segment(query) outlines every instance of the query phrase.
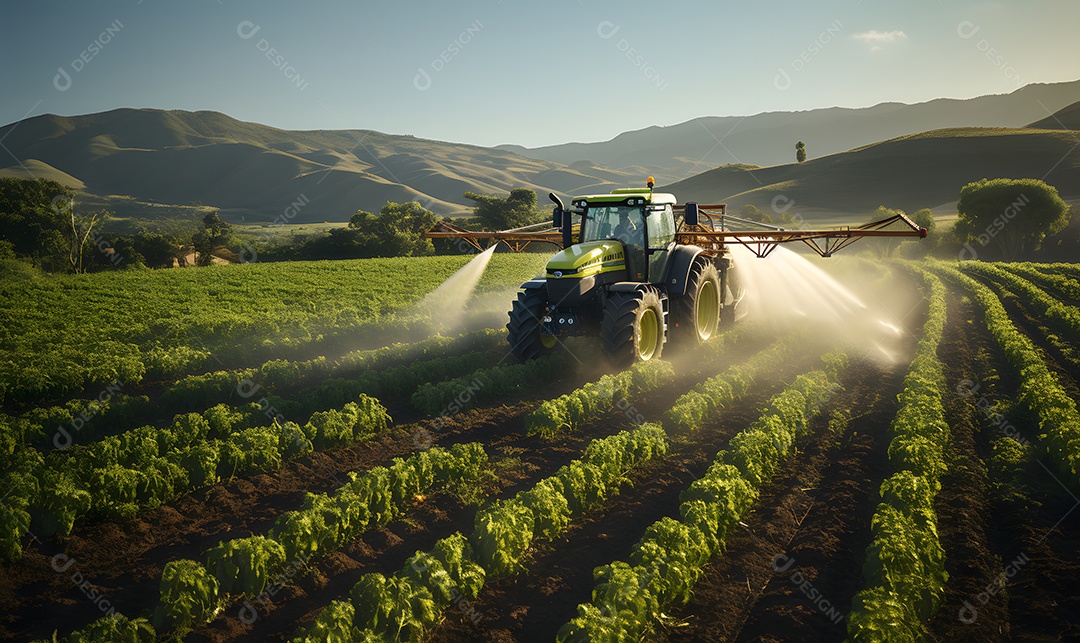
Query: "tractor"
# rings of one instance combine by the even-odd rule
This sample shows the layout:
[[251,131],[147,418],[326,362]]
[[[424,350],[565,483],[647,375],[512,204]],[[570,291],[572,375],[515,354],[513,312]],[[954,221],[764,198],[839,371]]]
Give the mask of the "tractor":
[[[562,247],[546,264],[546,275],[524,282],[509,312],[508,339],[513,354],[520,360],[531,360],[555,349],[563,336],[599,335],[605,353],[618,365],[659,358],[668,342],[692,346],[709,340],[721,325],[733,323],[742,292],[728,245],[736,242],[764,259],[781,243],[802,241],[825,258],[862,237],[925,237],[927,232],[902,214],[854,228],[845,227],[825,230],[790,230],[726,215],[726,205],[678,204],[674,194],[654,191],[651,176],[645,188],[618,188],[609,193],[574,197],[568,208],[554,192],[548,196],[555,203],[551,222],[503,232],[472,232],[442,222],[425,236],[432,238],[459,238],[481,249],[480,240],[500,240],[519,252],[533,242],[549,243]],[[903,222],[903,229],[888,229],[896,222]],[[544,231],[527,231],[537,227],[549,227]]]
[[[576,197],[567,209],[554,194],[553,226],[562,230],[564,248],[547,261],[546,276],[525,282],[509,314],[508,339],[515,357],[526,361],[554,348],[562,335],[599,335],[604,350],[617,365],[659,358],[667,341],[704,342],[716,333],[719,323],[731,321],[737,297],[730,257],[725,254],[708,255],[701,247],[676,242],[675,196],[646,189],[624,188],[607,194]],[[573,219],[580,216],[580,224],[575,226]]]

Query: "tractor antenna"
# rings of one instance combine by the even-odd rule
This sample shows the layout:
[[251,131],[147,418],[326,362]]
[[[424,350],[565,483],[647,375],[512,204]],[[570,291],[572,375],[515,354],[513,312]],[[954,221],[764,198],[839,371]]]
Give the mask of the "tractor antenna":
[[647,179],[647,187],[651,190],[654,186],[654,177],[650,176]]

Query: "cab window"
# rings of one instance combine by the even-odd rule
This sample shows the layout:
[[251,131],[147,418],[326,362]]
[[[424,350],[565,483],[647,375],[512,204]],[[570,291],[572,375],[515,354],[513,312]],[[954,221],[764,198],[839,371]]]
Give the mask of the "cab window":
[[675,240],[675,233],[672,206],[668,204],[663,206],[653,206],[649,208],[648,217],[649,248],[665,248]]

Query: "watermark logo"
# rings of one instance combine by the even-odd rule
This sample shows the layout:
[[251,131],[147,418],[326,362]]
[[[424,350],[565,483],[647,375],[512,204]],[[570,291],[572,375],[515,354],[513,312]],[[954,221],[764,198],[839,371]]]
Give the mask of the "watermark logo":
[[252,599],[244,601],[238,613],[238,619],[246,625],[254,624],[258,618],[259,614],[256,603],[260,606],[268,606],[272,601],[274,596],[279,592],[299,573],[307,568],[310,558],[309,554],[301,554],[298,558],[290,563],[287,568],[271,578],[263,591],[257,596]]
[[[997,411],[997,407],[987,396],[983,395],[973,402],[975,406],[997,428],[1001,430],[1005,435],[1014,439],[1021,444],[1025,445],[1029,442],[1021,435],[1019,431],[1004,415]],[[971,399],[978,395],[983,385],[966,379],[959,382],[956,387],[957,394],[962,398]]]
[[121,380],[117,379],[107,386],[105,390],[100,393],[96,399],[91,401],[89,405],[72,418],[67,427],[59,425],[53,439],[54,447],[59,450],[69,448],[73,443],[73,434],[79,433],[90,420],[106,409],[110,399],[121,391],[125,385]]
[[796,74],[804,70],[814,58],[818,56],[831,41],[844,30],[844,26],[840,20],[836,20],[824,30],[797,56],[786,66],[779,67],[773,81],[774,87],[779,91],[788,91],[793,84],[792,73]]
[[[1014,201],[981,232],[974,238],[980,248],[984,248],[1007,227],[1010,222],[1032,201],[1026,193],[1021,193],[1018,198]],[[962,261],[967,260],[977,260],[978,252],[970,242],[966,242],[958,254],[958,259]]]
[[[615,48],[625,56],[635,68],[639,70],[646,79],[654,84],[661,91],[667,88],[668,82],[664,80],[656,68],[625,38],[620,38],[615,44]],[[611,21],[605,20],[597,24],[596,33],[603,40],[610,40],[622,30],[620,26]]]
[[[985,38],[980,38],[975,44],[975,48],[986,57],[993,67],[999,70],[1006,79],[1014,84],[1017,89],[1021,88],[1024,83],[1017,69],[1011,65],[1005,57]],[[968,19],[959,23],[956,30],[957,35],[964,40],[972,40],[982,31],[982,27]]]
[[[275,68],[282,72],[285,77],[302,92],[310,84],[304,79],[293,65],[265,38],[259,38],[254,47],[269,60]],[[237,35],[243,40],[250,40],[261,31],[262,27],[249,20],[245,20],[238,23],[236,30]]]
[[[70,575],[73,585],[105,615],[110,616],[116,613],[116,609],[102,592],[96,587],[76,568]],[[51,559],[51,567],[56,573],[67,574],[75,564],[76,560],[64,553],[58,553]]]
[[[844,619],[844,615],[816,588],[812,582],[799,571],[795,570],[788,575],[789,581],[795,586],[807,597],[818,611],[835,624],[839,624]],[[772,567],[775,573],[786,574],[795,565],[795,559],[784,554],[777,554],[772,561]]]
[[69,90],[73,84],[72,74],[79,74],[95,57],[101,53],[104,49],[125,26],[117,18],[74,59],[70,62],[71,73],[64,67],[58,67],[53,80],[54,88],[62,92]]
[[[985,589],[972,599],[980,606],[985,606],[1001,589],[1005,588],[1009,580],[1023,567],[1029,562],[1028,556],[1023,552],[1015,560],[1008,564],[993,582],[987,585]],[[958,618],[962,623],[970,625],[976,623],[978,616],[978,608],[969,600],[965,600],[963,606],[959,609]]]
[[413,435],[413,442],[416,449],[421,451],[430,449],[433,443],[433,432],[438,432],[448,424],[449,419],[466,408],[466,407],[485,386],[479,379],[475,378],[456,394],[442,411],[431,422],[428,428],[418,428]]
[[431,74],[426,67],[419,66],[413,80],[414,87],[419,91],[426,91],[432,87],[433,82],[431,73],[440,73],[473,39],[484,27],[480,20],[476,20],[469,25],[453,40],[448,44],[440,54],[433,59],[429,66]]

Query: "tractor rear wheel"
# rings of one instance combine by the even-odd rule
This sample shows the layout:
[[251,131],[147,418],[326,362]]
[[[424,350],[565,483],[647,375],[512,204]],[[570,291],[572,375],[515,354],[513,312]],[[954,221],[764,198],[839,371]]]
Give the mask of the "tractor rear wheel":
[[675,299],[673,305],[677,331],[674,334],[681,339],[685,339],[688,344],[695,345],[706,341],[716,334],[721,319],[722,291],[720,274],[712,262],[702,258],[697,258],[692,265],[686,288],[686,294]]
[[651,287],[629,292],[616,292],[609,295],[606,302],[601,330],[601,338],[604,350],[615,364],[625,366],[636,360],[645,361],[660,358],[665,340],[665,326],[663,304],[657,291]]
[[509,314],[509,321],[506,326],[511,352],[522,362],[530,360],[555,347],[557,342],[556,337],[541,335],[542,321],[547,311],[547,294],[545,289],[532,288],[519,292]]

